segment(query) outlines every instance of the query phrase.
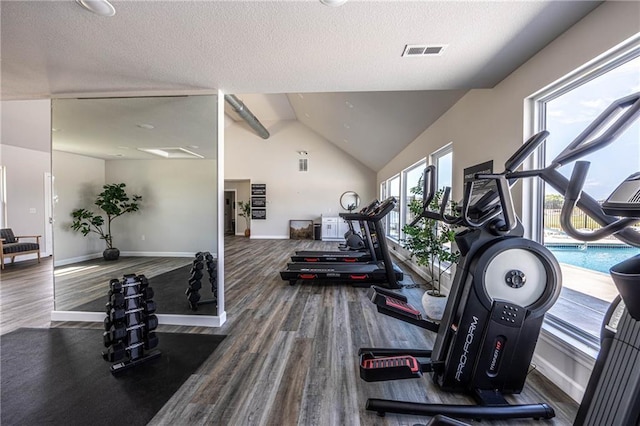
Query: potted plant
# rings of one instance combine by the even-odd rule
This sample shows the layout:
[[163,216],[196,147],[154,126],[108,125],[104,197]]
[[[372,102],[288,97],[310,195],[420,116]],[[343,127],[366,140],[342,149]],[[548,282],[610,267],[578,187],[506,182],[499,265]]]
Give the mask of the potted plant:
[[251,207],[249,202],[247,201],[239,201],[238,204],[240,212],[239,214],[240,216],[245,218],[246,224],[246,228],[244,232],[245,237],[249,237],[250,235],[250,227],[251,211]]
[[[459,259],[460,253],[454,249],[452,244],[454,240],[455,232],[451,227],[442,222],[423,217],[415,226],[406,225],[402,228],[406,236],[402,242],[404,248],[410,251],[411,257],[415,257],[418,265],[427,267],[431,289],[426,293],[436,297],[444,297],[441,293],[441,282],[443,274],[449,270]],[[422,199],[414,198],[408,205],[411,213],[416,217],[423,211]],[[429,205],[430,210],[439,211],[444,190],[437,191]],[[420,181],[417,186],[411,189],[412,194],[423,195],[422,185]]]
[[79,231],[85,236],[92,232],[98,234],[105,242],[107,247],[103,253],[104,260],[117,260],[120,254],[119,249],[113,247],[113,237],[111,231],[111,224],[114,219],[127,213],[135,212],[139,210],[139,206],[138,202],[143,198],[139,195],[133,195],[129,197],[125,190],[126,185],[123,182],[118,184],[108,184],[103,186],[103,191],[98,195],[94,204],[100,208],[106,216],[106,221],[103,216],[83,208],[73,210],[71,214],[73,221],[70,228],[75,231]]

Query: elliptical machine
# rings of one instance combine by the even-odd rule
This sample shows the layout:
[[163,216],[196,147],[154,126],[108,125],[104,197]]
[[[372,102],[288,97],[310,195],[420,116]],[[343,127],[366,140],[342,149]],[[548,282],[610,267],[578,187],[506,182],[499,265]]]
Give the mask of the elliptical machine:
[[[430,372],[435,383],[444,390],[470,393],[477,399],[479,406],[428,404],[377,399],[368,399],[366,408],[382,415],[388,412],[433,416],[439,414],[462,418],[490,419],[527,418],[550,418],[554,416],[553,409],[546,404],[508,405],[502,394],[518,393],[522,390],[544,315],[558,297],[560,289],[560,272],[556,261],[545,248],[534,242],[522,238],[522,227],[515,216],[509,194],[509,186],[519,178],[539,177],[563,194],[569,192],[569,182],[557,169],[611,143],[640,115],[640,93],[616,101],[597,118],[545,169],[516,172],[517,167],[531,154],[549,133],[541,132],[530,139],[505,163],[505,172],[496,175],[482,167],[465,171],[465,186],[460,217],[447,216],[444,211],[448,196],[447,190],[440,212],[423,211],[424,216],[469,228],[455,237],[462,256],[458,264],[443,318],[440,323],[422,319],[420,312],[406,303],[407,299],[399,294],[373,287],[369,294],[379,311],[438,333],[433,351],[364,348],[360,350],[360,375],[364,380],[371,381],[418,377],[424,372]],[[640,244],[640,235],[629,228],[630,220],[621,220],[606,213],[592,197],[582,194],[576,202],[579,207],[618,238],[633,245]],[[640,381],[635,381],[633,390],[626,389],[621,393],[639,403]],[[582,412],[588,410],[597,412],[603,408],[616,410],[614,405],[602,405],[594,409],[581,408],[578,419],[586,417]],[[605,401],[607,393],[605,389],[599,398]],[[427,363],[417,358],[431,358]],[[628,416],[635,417],[639,408]],[[605,424],[594,420],[591,424]]]
[[[420,312],[406,303],[407,299],[400,294],[374,287],[370,291],[371,300],[377,305],[379,311],[438,333],[433,351],[366,348],[360,349],[360,377],[367,381],[374,381],[421,377],[423,372],[430,372],[435,383],[443,390],[466,393],[475,397],[478,405],[458,405],[428,404],[369,398],[366,408],[382,415],[388,412],[432,416],[439,414],[453,417],[480,419],[551,418],[556,414],[548,404],[509,405],[503,395],[520,392],[524,384],[544,315],[559,296],[561,285],[560,267],[552,254],[545,247],[523,237],[524,229],[514,213],[506,172],[516,169],[547,136],[548,132],[541,132],[533,137],[505,163],[505,173],[492,174],[491,165],[486,163],[465,170],[465,187],[460,216],[450,216],[445,213],[449,190],[445,191],[440,212],[428,211],[428,201],[421,216],[439,220],[467,228],[455,236],[461,255],[441,323],[421,318]],[[435,169],[432,165],[425,173],[425,200],[430,199],[434,188],[431,177]]]

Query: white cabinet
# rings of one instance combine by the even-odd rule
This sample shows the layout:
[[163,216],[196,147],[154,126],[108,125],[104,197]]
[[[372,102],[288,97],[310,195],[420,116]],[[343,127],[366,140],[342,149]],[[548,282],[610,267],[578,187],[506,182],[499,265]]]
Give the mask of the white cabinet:
[[322,216],[322,241],[344,241],[344,235],[348,229],[348,225],[342,218],[338,217],[326,216]]

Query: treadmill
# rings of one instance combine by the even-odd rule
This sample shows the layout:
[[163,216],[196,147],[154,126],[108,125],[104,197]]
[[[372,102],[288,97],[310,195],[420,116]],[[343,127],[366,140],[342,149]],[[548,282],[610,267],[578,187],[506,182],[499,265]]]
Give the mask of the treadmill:
[[[358,220],[365,245],[365,248],[361,250],[348,249],[341,249],[336,251],[326,250],[315,250],[297,251],[290,257],[293,262],[374,262],[382,258],[378,245],[374,246],[370,230],[370,223],[362,220],[354,219],[348,219],[352,213],[340,213],[339,216],[349,222],[351,230],[353,227],[352,222]],[[372,212],[379,204],[378,200],[375,200],[367,206],[360,210],[359,214],[367,215]]]
[[376,234],[370,235],[374,248],[377,244],[379,248],[371,253],[380,252],[380,258],[370,262],[300,262],[288,263],[286,270],[280,272],[281,278],[288,281],[292,286],[299,281],[327,281],[359,285],[384,284],[387,288],[397,289],[401,287],[397,283],[403,279],[403,272],[391,261],[381,220],[395,208],[397,202],[394,197],[389,197],[373,210],[367,213],[345,213],[341,215],[347,220],[355,220],[373,223]]

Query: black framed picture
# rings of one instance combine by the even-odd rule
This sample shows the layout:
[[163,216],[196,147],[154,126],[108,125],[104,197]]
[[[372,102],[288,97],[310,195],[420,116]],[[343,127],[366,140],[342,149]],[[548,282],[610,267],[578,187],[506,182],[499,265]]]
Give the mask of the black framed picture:
[[313,220],[290,220],[290,239],[314,239],[314,233]]
[[252,184],[251,187],[251,195],[254,196],[266,196],[266,184]]
[[252,220],[265,220],[266,218],[266,210],[264,209],[253,209],[252,207],[251,212],[251,216]]
[[254,208],[266,208],[266,198],[264,197],[252,197],[251,200],[251,207]]

